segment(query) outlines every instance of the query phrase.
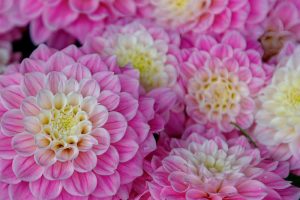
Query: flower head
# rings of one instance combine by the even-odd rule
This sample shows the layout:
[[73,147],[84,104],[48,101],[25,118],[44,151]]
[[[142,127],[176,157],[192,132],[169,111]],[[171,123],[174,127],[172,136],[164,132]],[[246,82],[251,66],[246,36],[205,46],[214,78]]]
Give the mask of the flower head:
[[223,33],[229,29],[237,29],[244,31],[247,26],[251,26],[260,23],[267,15],[269,8],[268,1],[262,1],[258,2],[253,0],[243,0],[239,1],[225,0],[222,1],[218,0],[153,0],[147,4],[138,6],[139,12],[144,16],[154,19],[166,27],[173,29],[177,29],[182,32],[186,32],[190,31],[198,33],[202,32]]
[[[266,145],[271,148],[282,146],[286,146],[289,148],[284,148],[288,155],[294,155],[299,159],[300,152],[299,151],[299,143],[300,139],[299,124],[300,120],[299,113],[300,105],[299,100],[300,94],[299,90],[300,77],[299,58],[298,60],[299,49],[297,49],[294,55],[287,60],[287,61],[280,64],[281,67],[276,70],[270,84],[263,90],[259,96],[259,104],[260,106],[256,115],[256,122],[257,126],[255,131],[254,131],[257,138],[261,143]],[[279,151],[275,154],[281,153]]]
[[[153,136],[149,134],[150,126],[148,122],[154,118],[154,99],[140,96],[138,89],[138,80],[125,74],[116,74],[108,69],[108,64],[97,55],[93,54],[84,54],[74,46],[70,46],[60,52],[41,45],[28,59],[23,60],[14,73],[5,74],[0,77],[1,87],[1,101],[0,164],[0,182],[8,185],[9,195],[14,199],[17,194],[13,191],[21,191],[28,199],[81,198],[93,197],[98,198],[119,198],[118,195],[124,195],[124,190],[119,194],[120,188],[127,187],[134,179],[142,174],[142,160],[156,146]],[[123,81],[137,84],[129,87]]]
[[179,59],[176,53],[178,52],[179,44],[179,35],[175,33],[171,34],[156,26],[147,21],[138,20],[130,23],[125,23],[121,21],[107,27],[106,30],[100,33],[95,32],[91,37],[90,41],[86,45],[89,50],[100,54],[105,57],[114,55],[117,59],[118,64],[122,67],[130,65],[139,71],[141,84],[146,91],[161,87],[172,87],[176,83],[177,75],[176,69],[178,64]]
[[255,106],[253,98],[264,84],[265,75],[260,58],[260,54],[253,49],[247,49],[245,39],[237,32],[227,32],[223,37],[220,42],[209,36],[199,36],[195,43],[198,50],[192,50],[187,57],[187,62],[181,67],[181,78],[183,79],[186,90],[186,107],[188,115],[194,120],[202,124],[208,123],[216,126],[221,130],[226,132],[230,131],[234,128],[230,123],[237,123],[243,128],[249,128],[253,121]]
[[170,142],[158,144],[168,151],[167,155],[161,154],[162,150],[155,152],[151,162],[153,170],[150,174],[153,180],[147,186],[153,200],[173,198],[178,199],[255,199],[279,199],[283,198],[292,199],[298,199],[300,194],[298,189],[295,188],[286,181],[281,176],[288,171],[288,165],[270,161],[262,158],[258,149],[252,149],[244,136],[227,140],[217,132],[206,134],[208,130],[198,125],[193,125],[197,127],[189,127],[187,130],[190,134],[182,134],[186,136],[182,140],[174,139],[166,139]]

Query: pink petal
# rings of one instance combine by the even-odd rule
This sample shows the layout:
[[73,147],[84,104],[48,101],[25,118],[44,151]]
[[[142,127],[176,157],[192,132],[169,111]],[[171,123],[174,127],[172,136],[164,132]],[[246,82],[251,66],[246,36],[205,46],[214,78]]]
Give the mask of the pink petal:
[[[41,44],[42,42],[46,42],[50,37],[53,32],[46,28],[43,22],[41,17],[38,18],[33,20],[32,20],[29,26],[30,26],[30,34],[32,39],[35,44]],[[37,71],[42,71],[45,70],[41,67],[39,67]],[[25,71],[34,71],[34,70],[27,67],[27,70]],[[46,60],[48,59],[43,59]]]
[[23,199],[30,200],[35,200],[35,199],[31,192],[29,188],[29,183],[27,182],[20,182],[22,183],[14,184],[10,185],[9,188],[9,195],[11,199],[18,200],[25,200]]
[[4,182],[10,184],[16,184],[20,182],[21,181],[17,178],[12,169],[12,160],[10,160],[0,159],[0,176],[1,182]]
[[[141,156],[137,155],[131,160],[127,162],[121,163],[120,164],[118,167],[117,171],[119,172],[121,183],[122,185],[131,183],[132,181],[138,177],[142,176],[143,172],[143,167],[142,169],[143,164],[143,160]],[[128,170],[129,169],[131,170]]]
[[84,1],[78,0],[69,0],[69,4],[71,9],[75,12],[82,13],[92,13],[99,5],[99,0],[89,0],[82,2]]
[[34,181],[38,179],[42,176],[44,169],[40,166],[38,166],[32,156],[28,157],[16,156],[13,161],[13,170],[16,175],[20,180],[27,181]]
[[52,56],[48,58],[46,64],[48,73],[49,72],[55,71],[59,72],[62,71],[65,67],[74,63],[74,59],[67,55],[61,52],[57,52],[52,55]]
[[33,182],[30,182],[29,185],[30,190],[34,196],[38,199],[53,199],[59,196],[62,190],[62,186],[61,181],[55,180],[48,180],[42,176],[41,178]]
[[89,152],[80,152],[78,156],[74,161],[74,167],[77,172],[82,172],[80,173],[87,172],[88,172],[95,168],[97,163],[97,157],[95,153],[91,151],[87,151]]
[[212,26],[212,30],[217,33],[219,33],[223,32],[230,26],[231,18],[231,12],[227,7],[223,12],[215,16],[214,22]]
[[90,200],[90,197],[86,196],[85,197],[81,196],[75,196],[70,194],[63,189],[59,197],[54,200]]
[[116,194],[120,186],[120,177],[117,171],[113,174],[108,176],[102,176],[98,175],[97,178],[97,182],[98,182],[96,190],[93,193],[94,196],[99,197],[110,197]]
[[68,178],[73,174],[74,170],[73,163],[70,161],[65,162],[61,162],[57,161],[56,163],[52,165],[45,169],[44,175],[47,179],[52,180],[63,180]]
[[163,166],[166,171],[168,172],[179,171],[186,172],[187,170],[187,166],[184,164],[186,163],[184,159],[178,156],[169,156],[167,157],[163,160],[162,161]]
[[199,190],[195,189],[191,189],[187,191],[186,196],[187,200],[196,200],[204,198],[204,199],[206,198],[208,194],[206,192]]
[[13,136],[24,131],[23,118],[22,114],[21,114],[20,110],[13,109],[6,112],[3,116],[1,120],[1,127],[4,135],[11,136]]
[[26,74],[24,77],[23,86],[25,93],[29,96],[36,96],[39,91],[45,87],[45,83],[46,77],[43,73],[38,72],[34,72],[32,73]]
[[240,105],[241,103],[241,108],[244,113],[252,113],[255,108],[255,103],[253,99],[249,98],[244,98],[244,100],[243,98],[241,102]]
[[[83,56],[83,52],[80,50],[82,49],[80,49],[73,44],[71,45],[69,45],[63,49],[61,51],[67,55],[71,57],[78,62],[77,60],[81,57]],[[70,37],[69,35],[68,37]]]
[[214,13],[214,14],[222,12],[227,6],[228,2],[230,2],[230,0],[212,0],[211,3],[210,7],[210,11]]
[[[143,115],[147,120],[148,118],[148,120],[153,118],[154,116],[154,106],[155,100],[152,98],[145,97],[141,97],[139,100],[139,110]],[[134,121],[133,119],[132,121]]]
[[113,74],[115,73],[106,71],[107,72],[100,72],[93,75],[93,77],[100,85],[101,90],[109,90],[115,92],[115,93],[119,93],[121,89],[121,84],[119,79],[118,76],[117,76]]
[[238,74],[240,80],[246,83],[249,83],[250,82],[252,78],[252,74],[250,69],[247,67],[241,67]]
[[238,48],[241,49],[245,49],[247,44],[246,43],[246,42],[244,38],[239,32],[235,31],[228,31],[230,32],[226,32],[226,33],[223,37],[222,39],[222,43],[225,44],[229,45],[234,49]]
[[56,52],[58,51],[56,50],[51,48],[44,44],[42,44],[38,46],[35,50],[36,51],[33,51],[30,57],[31,59],[35,60],[39,60],[46,61]]
[[0,3],[0,12],[1,14],[4,13],[4,12],[9,10],[12,6],[14,2],[9,0],[1,0]]
[[195,28],[195,32],[203,32],[207,30],[212,25],[214,21],[214,15],[211,13],[207,13],[203,14],[199,17],[198,22]]
[[265,184],[267,187],[271,187],[273,189],[285,189],[289,187],[290,185],[290,183],[286,181],[278,175],[274,173],[269,172],[265,172],[267,173],[261,174],[263,175],[259,177],[258,180]]
[[74,172],[72,176],[68,179],[63,181],[64,188],[67,192],[73,195],[78,196],[87,196],[91,194],[95,189],[97,185],[97,179],[93,172],[89,172],[83,173]]
[[262,199],[266,196],[265,187],[261,182],[253,180],[248,180],[242,183],[237,186],[238,193],[246,198],[258,199]]
[[13,159],[16,154],[15,150],[12,146],[12,137],[8,137],[4,135],[0,132],[0,158],[7,159]]
[[121,140],[116,143],[114,143],[114,146],[117,150],[119,154],[120,162],[126,162],[133,158],[136,154],[139,147],[139,145],[131,138],[124,136]]
[[77,63],[78,64],[72,64],[65,67],[63,71],[68,78],[73,78],[79,81],[85,78],[91,78],[91,72],[86,67],[82,65]]
[[138,137],[139,141],[140,142],[144,141],[147,137],[149,133],[150,129],[150,127],[146,122],[143,115],[140,113],[139,113],[129,122],[129,126],[133,128],[136,133]]
[[77,146],[79,150],[79,151],[84,152],[90,151],[93,147],[96,143],[97,145],[97,139],[90,135],[85,135],[82,137],[80,137],[78,143],[77,141]]
[[260,91],[260,90],[263,86],[264,85],[264,81],[262,79],[258,78],[252,78],[251,82],[249,84],[250,93],[254,94]]
[[167,111],[169,111],[169,109],[173,107],[173,106],[176,102],[176,96],[175,92],[168,88],[157,88],[159,89],[155,89],[150,92],[146,95],[155,99],[154,110],[159,113],[163,113]]
[[32,134],[24,133],[20,133],[22,134],[18,134],[13,137],[12,143],[11,143],[14,148],[20,155],[27,156],[33,155],[36,149],[36,147],[33,135]]
[[117,112],[110,112],[109,115],[108,119],[106,123],[103,127],[104,128],[110,133],[111,141],[111,143],[115,143],[116,142],[123,138],[127,128],[127,122],[124,116]]
[[51,94],[55,94],[59,92],[63,92],[64,91],[64,87],[67,80],[66,76],[63,73],[59,72],[50,72],[47,77],[47,88],[53,93]]
[[40,121],[37,117],[33,117],[29,116],[24,118],[24,125],[25,131],[29,133],[34,134],[40,133],[42,129]]
[[96,154],[97,155],[101,155],[107,151],[110,145],[110,136],[107,130],[102,128],[97,128],[93,130],[91,134],[98,142],[97,144],[93,146],[93,149]]
[[186,176],[186,173],[181,172],[177,172],[175,171],[170,174],[168,178],[172,187],[174,190],[174,191],[179,192],[181,192],[179,193],[184,192],[188,189],[188,185],[185,180]]
[[19,108],[22,102],[22,101],[25,97],[25,95],[21,89],[20,86],[14,86],[12,85],[0,90],[0,95],[3,103],[6,108],[11,109],[15,108]]
[[233,56],[233,51],[231,47],[227,45],[217,44],[219,45],[215,45],[210,51],[210,53],[214,56],[218,57],[219,59],[223,60],[227,58],[229,58]]
[[123,74],[118,76],[121,84],[121,90],[122,92],[126,92],[130,94],[135,98],[137,99],[139,95],[139,81],[136,79]]
[[135,14],[136,10],[136,5],[134,1],[132,0],[118,0],[114,1],[114,4],[113,4],[116,9],[120,12],[125,15],[131,15]]
[[23,79],[23,75],[18,73],[12,73],[14,74],[10,74],[0,75],[0,86],[2,86],[1,88],[3,87],[4,88],[11,85],[20,85],[22,83]]
[[2,182],[0,182],[0,191],[2,192],[0,198],[0,200],[4,200],[9,199],[8,188],[9,186],[10,185]]
[[38,17],[42,12],[43,10],[43,3],[41,1],[31,0],[22,0],[24,1],[20,1],[20,10],[22,10],[22,14],[27,17],[31,19]]
[[[49,6],[44,9],[43,16],[42,14],[44,24],[51,30],[56,30],[60,28],[62,28],[68,25],[74,21],[78,16],[78,13],[75,12],[71,10],[68,4],[68,1],[62,1],[56,6]],[[63,19],[65,20],[60,20]]]
[[103,125],[108,123],[109,117],[109,113],[105,107],[101,105],[97,105],[89,115],[89,119],[92,123],[94,127],[102,127]]
[[116,109],[116,108],[119,104],[120,100],[120,96],[113,92],[108,90],[104,90],[103,92],[102,90],[98,99],[98,102],[102,105],[106,107],[108,111],[112,111],[112,110]]
[[97,98],[98,98],[98,97],[100,93],[100,88],[98,84],[95,80],[91,79],[90,80],[82,81],[80,83],[80,93],[84,96],[82,97],[93,96]]
[[35,151],[34,157],[37,164],[44,167],[47,167],[54,164],[56,161],[56,156],[54,151],[50,149],[39,149],[36,153]]
[[97,165],[94,170],[97,174],[105,176],[106,175],[111,175],[116,172],[115,171],[117,168],[119,164],[119,156],[118,152],[115,148],[111,146],[105,153],[99,156],[98,157]]
[[[248,23],[253,24],[260,22],[265,19],[268,12],[270,6],[268,5],[271,4],[267,1],[260,1],[258,2],[254,0],[250,0],[249,3],[251,8],[247,20]],[[288,9],[286,7],[285,12],[286,10],[289,14],[290,13]],[[291,20],[291,18],[287,17],[288,20]],[[286,13],[285,14],[286,16]]]
[[217,44],[217,41],[212,37],[208,35],[200,35],[198,36],[197,37],[195,43],[195,47],[199,49],[199,50],[203,50],[208,51],[214,46]]
[[107,71],[108,69],[106,65],[98,54],[87,54],[89,55],[85,55],[79,58],[78,61],[80,63],[87,67],[92,73],[93,74],[102,71]]
[[185,196],[184,193],[178,193],[174,191],[171,187],[164,187],[161,192],[161,194],[160,194],[162,199],[172,199],[181,200],[185,200]]
[[120,101],[118,107],[117,106],[116,111],[120,112],[128,121],[132,119],[136,114],[138,107],[138,101],[129,94],[127,93],[122,92],[121,94],[120,92]]

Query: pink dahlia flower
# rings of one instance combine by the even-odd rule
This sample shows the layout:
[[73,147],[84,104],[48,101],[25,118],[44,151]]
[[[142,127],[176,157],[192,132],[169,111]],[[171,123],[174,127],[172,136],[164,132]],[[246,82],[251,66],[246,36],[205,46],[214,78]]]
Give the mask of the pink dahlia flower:
[[148,3],[142,0],[143,4],[139,3],[139,13],[140,15],[154,19],[159,23],[167,27],[180,30],[182,32],[193,31],[198,33],[203,32],[222,33],[229,29],[237,29],[244,31],[246,27],[257,24],[264,20],[270,8],[269,7],[268,1],[244,0],[237,1],[235,0],[151,0]]
[[30,28],[32,38],[35,43],[41,43],[50,40],[54,37],[61,36],[59,37],[65,38],[67,34],[83,42],[88,34],[95,28],[102,27],[105,21],[114,19],[119,16],[130,15],[134,14],[136,9],[135,4],[132,0],[59,0],[51,1],[37,0],[20,0],[20,4],[22,13],[31,19]]
[[[300,146],[300,134],[299,125],[300,121],[299,117],[300,101],[300,90],[299,86],[300,66],[299,56],[300,50],[298,47],[295,52],[286,62],[282,62],[279,67],[275,72],[269,85],[264,88],[258,98],[258,111],[256,115],[256,127],[253,132],[257,140],[268,148],[273,156],[275,160],[288,160],[293,159],[292,163],[298,162],[298,168],[299,170],[300,152],[299,148]],[[297,169],[294,167],[290,168],[293,169]]]
[[201,126],[197,125],[186,130],[190,134],[182,134],[188,136],[180,140],[176,139],[170,139],[160,138],[168,141],[162,143],[163,147],[168,153],[165,157],[162,150],[155,153],[152,159],[151,164],[153,171],[150,175],[153,180],[147,183],[151,196],[148,196],[147,190],[142,193],[137,199],[146,199],[157,200],[166,199],[187,200],[206,199],[217,200],[226,199],[231,200],[242,199],[265,200],[269,199],[276,200],[274,199],[296,200],[300,197],[300,193],[299,189],[294,187],[287,181],[283,179],[288,171],[288,165],[284,165],[262,158],[258,149],[251,148],[246,138],[241,137],[225,140],[223,136],[219,134],[206,133],[208,130]]
[[283,1],[277,0],[275,4],[268,14],[268,16],[262,24],[261,30],[256,33],[261,33],[260,40],[264,49],[264,57],[263,55],[264,60],[274,60],[274,56],[276,63],[282,56],[291,54],[291,50],[292,50],[295,43],[300,41],[300,10],[299,12],[300,6],[299,1],[295,0],[291,0]]
[[140,72],[140,81],[145,91],[150,91],[153,89],[161,87],[172,87],[176,84],[178,63],[180,61],[179,52],[180,38],[178,33],[168,33],[163,29],[147,21],[140,20],[128,23],[123,20],[121,20],[116,23],[108,26],[104,30],[96,31],[92,34],[84,47],[88,50],[86,51],[99,53],[103,57],[115,56],[120,67],[125,67],[130,65]]
[[148,134],[151,126],[147,123],[154,118],[154,99],[139,95],[137,79],[125,73],[116,74],[110,70],[111,64],[104,62],[97,54],[84,54],[73,45],[61,51],[57,51],[41,45],[31,56],[14,69],[18,72],[0,76],[1,97],[0,146],[0,185],[7,189],[0,192],[6,191],[11,199],[127,199],[131,183],[135,178],[142,175],[142,162],[144,157],[155,148],[155,141],[152,134]]
[[253,123],[255,108],[254,98],[264,85],[265,81],[265,73],[262,66],[261,57],[259,53],[252,49],[248,49],[244,38],[237,31],[228,32],[218,41],[211,36],[203,35],[198,36],[195,42],[195,46],[198,50],[193,49],[186,53],[186,61],[181,68],[181,77],[183,80],[186,91],[185,101],[187,114],[196,122],[202,124],[211,124],[226,132],[233,130],[232,122],[237,124],[244,128],[249,128]]

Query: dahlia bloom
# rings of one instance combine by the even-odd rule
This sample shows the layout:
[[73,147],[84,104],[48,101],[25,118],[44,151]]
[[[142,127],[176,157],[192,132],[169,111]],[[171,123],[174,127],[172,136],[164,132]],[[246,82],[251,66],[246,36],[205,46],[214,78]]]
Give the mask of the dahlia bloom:
[[112,63],[107,63],[95,54],[84,54],[74,46],[70,46],[60,52],[41,45],[29,58],[24,60],[9,73],[0,76],[1,115],[0,128],[0,185],[5,193],[11,199],[94,199],[124,199],[128,198],[131,182],[137,177],[142,175],[142,162],[144,157],[155,148],[155,142],[148,123],[154,116],[154,99],[139,95],[137,79],[125,73],[115,74],[110,69]]
[[290,55],[295,45],[294,43],[300,41],[300,6],[299,1],[295,0],[291,0],[283,1],[277,0],[275,4],[262,24],[261,30],[256,32],[258,33],[262,32],[260,38],[261,43],[264,50],[263,60],[273,60],[277,62],[281,57],[286,55]]
[[201,35],[197,37],[194,43],[197,50],[191,49],[189,52],[185,50],[185,56],[186,62],[181,66],[180,71],[186,92],[185,99],[187,114],[196,122],[202,124],[210,124],[219,128],[221,131],[228,132],[235,128],[229,123],[235,123],[246,129],[250,127],[253,123],[255,107],[254,98],[264,85],[265,81],[265,74],[259,52],[247,48],[246,41],[240,33],[233,31],[229,31],[218,41],[211,36]]
[[243,0],[238,1],[232,0],[152,0],[147,3],[142,0],[143,4],[139,3],[139,13],[140,15],[154,19],[159,23],[167,27],[185,32],[191,31],[199,33],[205,32],[222,33],[229,29],[237,29],[244,31],[246,27],[260,23],[266,16],[269,10],[269,1]]
[[259,108],[256,117],[256,129],[254,130],[254,134],[258,141],[268,147],[279,160],[288,159],[293,155],[298,160],[300,160],[300,153],[299,149],[300,145],[300,136],[299,125],[300,121],[299,112],[300,106],[299,102],[300,92],[299,84],[300,70],[300,62],[299,57],[300,49],[297,49],[293,55],[285,62],[280,64],[273,77],[270,84],[264,89],[262,91],[258,98],[259,102]]
[[107,26],[105,30],[96,31],[91,34],[90,38],[84,47],[88,50],[86,51],[99,53],[103,57],[116,56],[119,67],[125,67],[129,65],[138,70],[140,74],[140,80],[141,84],[146,91],[161,87],[171,87],[176,84],[177,76],[176,68],[178,68],[180,38],[178,33],[168,33],[163,29],[147,21],[139,20],[127,23],[123,19],[114,24]]
[[154,154],[151,163],[153,171],[150,175],[153,180],[147,184],[151,197],[147,196],[147,191],[143,192],[139,197],[146,197],[143,199],[151,199],[155,200],[168,199],[188,200],[201,199],[209,199],[213,200],[226,199],[230,200],[239,199],[253,199],[257,200],[266,199],[284,199],[289,200],[298,199],[300,195],[299,189],[294,187],[287,181],[283,179],[288,172],[288,165],[275,162],[262,158],[258,149],[253,149],[244,136],[227,140],[220,134],[213,134],[214,132],[206,133],[207,129],[198,125],[187,129],[188,134],[184,133],[183,139],[165,139],[168,141],[162,143],[168,152],[167,156],[162,157],[162,153]]
[[66,39],[66,33],[78,40],[82,42],[84,41],[88,33],[95,28],[102,27],[107,20],[112,20],[118,17],[118,16],[131,15],[135,13],[135,5],[133,1],[129,0],[84,0],[57,0],[53,1],[35,0],[20,0],[20,4],[22,13],[32,20],[30,24],[32,40],[36,43],[42,43],[52,39],[54,37],[60,36]]

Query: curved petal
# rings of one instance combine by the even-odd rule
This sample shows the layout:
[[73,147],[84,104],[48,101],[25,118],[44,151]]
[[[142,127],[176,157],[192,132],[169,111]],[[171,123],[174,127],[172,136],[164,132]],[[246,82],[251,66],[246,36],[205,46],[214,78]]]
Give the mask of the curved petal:
[[117,168],[119,164],[119,155],[117,151],[114,147],[110,147],[105,153],[99,156],[98,155],[98,159],[96,167],[94,169],[95,172],[100,175],[110,175],[114,173]]
[[118,142],[113,144],[114,146],[117,150],[119,154],[120,160],[120,162],[124,162],[128,161],[133,158],[136,154],[138,150],[139,146],[135,141],[131,138],[124,137],[119,141]]
[[0,158],[7,159],[13,159],[16,154],[15,150],[12,145],[12,137],[10,137],[3,135],[0,131]]
[[73,164],[71,161],[65,162],[61,162],[57,161],[56,163],[46,168],[44,174],[45,177],[50,180],[63,180],[68,178],[73,174],[74,170]]
[[138,101],[129,94],[127,93],[122,92],[121,94],[120,92],[120,101],[118,107],[116,108],[116,112],[117,111],[124,115],[125,117],[128,121],[132,119],[136,114],[138,109]]
[[75,12],[82,13],[91,13],[96,10],[99,5],[99,0],[87,0],[83,2],[84,1],[78,0],[69,0],[69,4],[71,9]]
[[35,153],[36,147],[34,137],[32,134],[25,133],[21,133],[14,136],[11,143],[13,147],[18,153],[19,154],[24,156],[28,156],[33,155],[34,151]]
[[98,98],[98,97],[100,93],[100,89],[99,85],[96,80],[91,79],[87,79],[89,80],[84,80],[80,82],[80,93],[84,96],[82,97],[93,96],[97,98]]
[[94,127],[102,127],[103,125],[108,123],[109,114],[107,110],[104,106],[100,105],[97,105],[89,115],[89,119],[92,123]]
[[55,153],[53,150],[49,149],[39,149],[36,153],[35,151],[34,158],[35,160],[38,165],[45,167],[49,166],[55,163],[56,162],[56,158]]
[[107,176],[102,176],[98,175],[97,177],[97,181],[98,183],[96,189],[93,193],[94,196],[99,197],[110,197],[116,194],[120,186],[120,177],[118,172],[115,172],[114,174]]
[[54,100],[53,94],[48,90],[45,89],[41,90],[38,94],[37,98],[37,102],[40,108],[45,109],[52,109],[53,105],[53,98]]
[[20,110],[13,109],[6,112],[2,117],[0,124],[4,135],[9,136],[13,136],[24,131],[23,115],[22,114],[20,111]]
[[73,161],[74,163],[74,167],[77,172],[82,172],[80,173],[87,172],[88,172],[95,168],[97,163],[97,157],[95,153],[91,151],[86,151],[88,152],[80,152],[77,158]]
[[13,170],[15,174],[20,180],[27,181],[34,181],[38,179],[42,176],[44,169],[40,166],[37,165],[33,157],[33,156],[28,157],[16,156],[13,161]]
[[87,196],[94,192],[95,189],[97,185],[97,179],[94,173],[93,172],[89,172],[83,173],[74,172],[72,176],[68,179],[63,181],[64,188],[67,192],[73,195],[78,196]]
[[110,134],[112,144],[113,143],[119,141],[124,135],[126,131],[127,127],[127,122],[123,115],[117,112],[110,112],[106,124],[102,127],[105,128]]
[[34,134],[41,133],[39,132],[43,129],[42,128],[40,121],[37,117],[36,117],[29,116],[24,118],[24,125],[25,131],[28,131],[26,132]]
[[41,178],[35,181],[29,183],[29,187],[32,194],[38,199],[53,199],[59,196],[62,190],[62,186],[61,181],[57,180],[48,180],[42,176]]
[[22,102],[25,97],[25,95],[19,86],[12,85],[0,90],[0,93],[1,99],[5,107],[9,109],[19,108]]
[[91,78],[91,72],[84,66],[82,64],[76,63],[77,64],[73,64],[69,65],[63,69],[63,71],[68,78],[73,78],[78,81],[79,81],[85,78]]
[[45,87],[46,78],[45,74],[44,74],[40,72],[34,72],[26,74],[25,73],[24,79],[22,85],[22,87],[25,92],[28,96],[36,96],[39,91]]
[[59,72],[61,71],[67,66],[73,63],[74,63],[74,59],[67,55],[61,52],[57,52],[55,53],[49,57],[48,58],[46,63],[47,69],[47,71],[51,72],[55,71]]
[[132,183],[131,182],[138,177],[142,176],[143,172],[143,160],[142,156],[138,155],[139,156],[136,156],[131,160],[127,162],[124,163],[120,163],[117,170],[119,173],[122,186],[124,184]]
[[99,72],[93,75],[93,78],[99,83],[101,90],[108,90],[112,91],[116,93],[119,93],[121,90],[121,84],[119,79],[117,75],[116,76],[113,72],[107,71],[102,71],[104,72]]
[[0,178],[1,182],[4,182],[8,184],[16,184],[20,182],[14,173],[12,169],[12,160],[0,159]]
[[97,144],[93,146],[93,150],[96,154],[97,155],[101,155],[107,151],[110,145],[110,136],[107,130],[102,128],[96,128],[98,129],[94,129],[91,134],[98,142]]
[[23,199],[30,200],[35,200],[35,199],[31,192],[29,188],[29,183],[27,182],[22,182],[18,184],[13,184],[9,185],[9,193],[10,199],[19,200],[25,200]]
[[50,72],[47,77],[47,84],[46,82],[47,89],[49,89],[54,95],[59,92],[63,92],[65,87],[65,84],[67,80],[66,76],[63,73],[59,72]]
[[34,97],[28,97],[24,99],[21,105],[21,110],[24,115],[29,116],[35,116],[39,114],[40,113],[40,109],[38,105],[37,104],[36,98]]

